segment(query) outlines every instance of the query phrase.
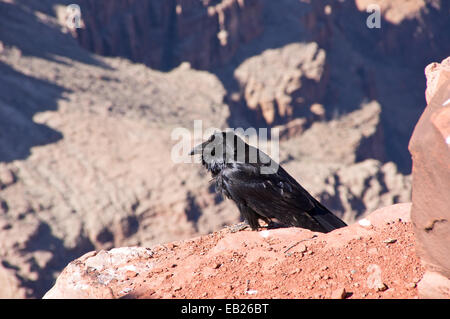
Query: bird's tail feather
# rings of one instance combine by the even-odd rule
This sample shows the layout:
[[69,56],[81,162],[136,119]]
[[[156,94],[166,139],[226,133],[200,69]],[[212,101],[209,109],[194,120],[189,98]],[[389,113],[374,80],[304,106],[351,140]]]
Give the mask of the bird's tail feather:
[[319,202],[317,200],[316,202],[316,206],[314,210],[314,214],[311,216],[324,228],[325,232],[329,232],[336,229],[347,226],[347,224],[338,217],[335,215]]

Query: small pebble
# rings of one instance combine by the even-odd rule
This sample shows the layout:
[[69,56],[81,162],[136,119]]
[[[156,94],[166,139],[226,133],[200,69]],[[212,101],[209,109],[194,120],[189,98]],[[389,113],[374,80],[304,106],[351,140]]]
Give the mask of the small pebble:
[[136,277],[139,274],[136,272],[131,270],[127,270],[125,274],[125,275],[127,279]]
[[411,289],[416,288],[417,284],[414,282],[412,282],[408,284],[407,287],[407,288]]
[[358,222],[360,226],[367,227],[371,226],[371,224],[370,220],[369,220],[365,218],[358,221]]
[[380,283],[376,285],[375,289],[378,291],[384,291],[388,289],[388,287],[385,283],[381,283],[380,281]]
[[335,290],[334,290],[331,295],[331,299],[345,299],[347,293],[345,289],[346,288],[339,288]]

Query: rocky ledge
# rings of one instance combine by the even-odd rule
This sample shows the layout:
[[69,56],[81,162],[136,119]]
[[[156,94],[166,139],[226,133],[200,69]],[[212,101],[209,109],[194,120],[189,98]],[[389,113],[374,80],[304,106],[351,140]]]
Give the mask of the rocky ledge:
[[359,222],[327,234],[316,233],[300,228],[283,228],[255,231],[245,230],[234,234],[227,228],[208,235],[151,247],[125,247],[91,252],[70,263],[61,274],[53,287],[43,298],[341,298],[418,298],[416,286],[424,271],[416,254],[410,214],[411,203],[390,206],[377,210]]

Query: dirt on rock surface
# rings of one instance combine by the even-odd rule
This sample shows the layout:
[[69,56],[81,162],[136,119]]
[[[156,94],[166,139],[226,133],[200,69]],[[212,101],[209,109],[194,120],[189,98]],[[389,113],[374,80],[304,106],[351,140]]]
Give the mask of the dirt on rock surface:
[[398,204],[378,210],[359,223],[326,234],[316,233],[300,228],[282,228],[256,231],[246,230],[234,233],[227,228],[208,235],[149,248],[129,247],[89,253],[69,264],[59,277],[55,285],[43,298],[260,298],[418,298],[416,284],[423,275],[423,269],[415,253],[414,237],[409,216],[411,204]]

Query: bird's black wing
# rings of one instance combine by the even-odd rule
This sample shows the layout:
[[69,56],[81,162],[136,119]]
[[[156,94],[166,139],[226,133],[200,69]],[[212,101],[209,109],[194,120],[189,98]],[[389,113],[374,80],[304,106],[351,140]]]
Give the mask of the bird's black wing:
[[246,205],[263,218],[276,219],[285,225],[302,227],[316,231],[327,232],[346,225],[337,217],[328,210],[316,200],[280,166],[276,172],[272,174],[261,174],[259,165],[244,163],[231,163],[221,171],[222,186],[229,194],[229,195],[235,202]]
[[309,198],[313,203],[314,208],[308,212],[321,226],[324,230],[324,232],[328,232],[333,230],[339,228],[347,226],[347,224],[329,210],[322,204],[308,193],[299,183],[280,166],[277,174],[288,180],[290,184],[295,185],[294,189],[295,188],[299,190],[303,194]]

